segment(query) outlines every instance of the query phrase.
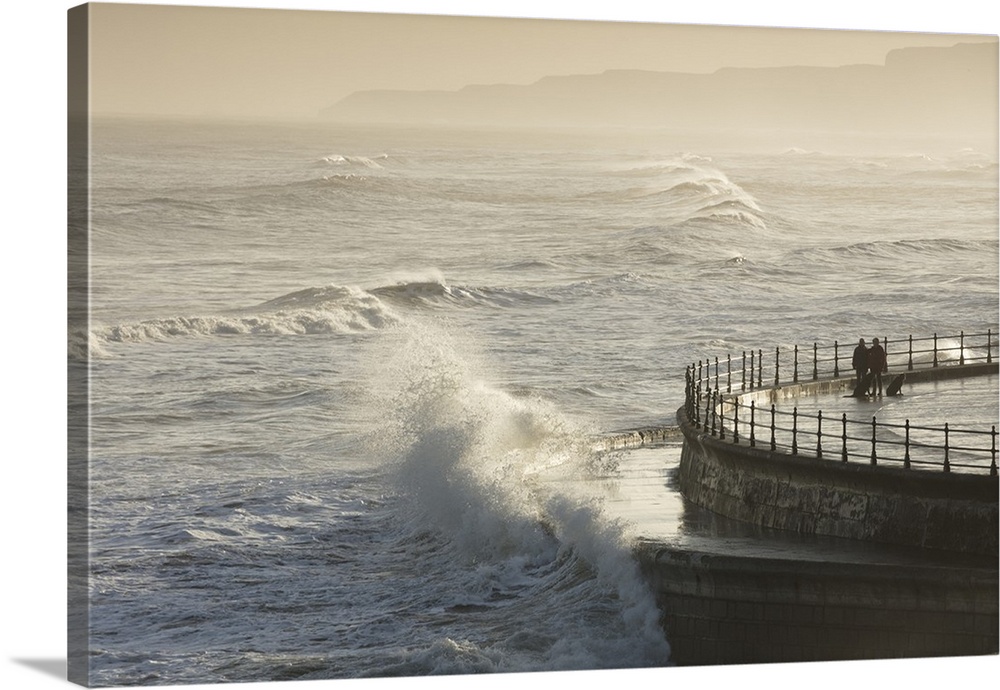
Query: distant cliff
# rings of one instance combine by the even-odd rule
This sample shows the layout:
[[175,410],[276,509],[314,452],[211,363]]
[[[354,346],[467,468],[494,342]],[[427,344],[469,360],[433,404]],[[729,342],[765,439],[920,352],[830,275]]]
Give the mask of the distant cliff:
[[472,85],[457,91],[358,91],[323,111],[323,117],[340,122],[533,126],[618,126],[711,129],[747,128],[928,133],[970,132],[995,139],[998,116],[998,42],[959,44],[950,48],[908,48],[889,52],[884,65],[853,65],[837,67],[723,68],[709,75],[633,70],[610,70],[601,74],[546,77],[530,85]]

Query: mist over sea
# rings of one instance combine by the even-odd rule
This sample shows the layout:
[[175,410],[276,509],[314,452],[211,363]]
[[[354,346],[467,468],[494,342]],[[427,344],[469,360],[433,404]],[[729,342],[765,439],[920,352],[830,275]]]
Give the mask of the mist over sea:
[[380,128],[100,119],[94,122],[92,156],[91,323],[74,354],[91,356],[91,665],[94,685],[163,684],[663,666],[670,664],[670,645],[653,598],[630,554],[637,527],[611,515],[598,477],[612,476],[630,457],[595,452],[592,434],[650,424],[671,425],[684,396],[684,366],[700,358],[777,346],[998,328],[997,152],[922,140],[855,139],[851,145],[787,133],[741,141],[660,131],[577,132]]

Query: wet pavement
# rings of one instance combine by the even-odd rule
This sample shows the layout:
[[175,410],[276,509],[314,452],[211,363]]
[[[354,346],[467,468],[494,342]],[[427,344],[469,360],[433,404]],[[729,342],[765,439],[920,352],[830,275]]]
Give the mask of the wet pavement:
[[[821,562],[927,566],[970,566],[997,569],[997,556],[984,557],[764,528],[719,516],[684,499],[676,482],[683,437],[677,439],[633,449],[612,451],[606,456],[611,460],[602,476],[582,481],[599,483],[608,513],[628,526],[631,537],[679,549],[719,555]],[[815,444],[816,414],[822,410],[824,434],[832,434],[844,414],[860,423],[875,417],[880,425],[903,425],[908,419],[912,426],[942,427],[946,421],[954,429],[971,429],[982,433],[974,441],[986,451],[974,453],[968,467],[961,467],[962,453],[951,453],[960,463],[954,471],[988,474],[991,438],[988,432],[998,423],[1000,376],[991,375],[903,384],[900,396],[858,399],[839,393],[806,394],[777,402],[778,411],[799,413],[803,453],[811,433]],[[914,464],[914,469],[941,471],[940,449],[913,448],[914,457],[923,452],[927,465]],[[944,441],[940,432],[924,432],[914,427],[910,440],[935,445]],[[869,462],[863,455],[870,452],[870,442],[851,441],[854,462]],[[849,432],[863,438],[871,433],[861,425]],[[879,427],[880,440],[895,433],[892,429]],[[969,440],[953,434],[950,443]],[[826,453],[838,453],[840,448],[828,447]],[[747,429],[745,424],[741,429],[745,444]],[[782,417],[781,424],[791,425],[788,417]]]
[[[776,403],[779,409],[790,410],[797,407],[799,411],[814,414],[821,409],[825,417],[839,417],[844,413],[855,419],[870,419],[875,415],[879,422],[903,424],[908,418],[915,425],[941,426],[946,422],[955,427],[968,428],[989,431],[992,425],[1000,425],[1000,377],[993,375],[910,383],[904,382],[899,395],[890,397],[855,398],[841,394],[804,395]],[[884,376],[883,387],[887,388],[893,374]]]
[[692,504],[683,497],[674,479],[680,459],[681,442],[672,442],[657,446],[621,451],[617,455],[617,466],[599,479],[607,496],[605,507],[611,515],[629,525],[635,538],[681,549],[732,556],[826,562],[900,565],[997,567],[997,559],[971,556],[832,537],[805,535],[783,530],[767,529],[725,518]]
[[[904,426],[909,421],[911,449],[915,469],[941,470],[944,462],[945,424],[949,426],[948,445],[952,447],[949,457],[951,470],[975,473],[989,472],[995,440],[990,432],[1000,425],[1000,376],[989,375],[903,384],[899,396],[877,396],[857,398],[842,394],[808,394],[776,402],[776,409],[783,412],[797,411],[800,445],[815,444],[816,416],[821,411],[823,416],[824,443],[828,453],[837,453],[841,449],[825,434],[839,434],[843,415],[849,418],[848,435],[862,439],[851,445],[851,451],[863,456],[870,454],[870,423],[874,417],[879,426],[878,437],[888,443],[903,444],[906,434]],[[879,453],[901,460],[904,454],[903,445],[879,449]],[[779,416],[778,426],[791,427],[790,418]],[[893,376],[885,375],[883,385],[887,387]]]

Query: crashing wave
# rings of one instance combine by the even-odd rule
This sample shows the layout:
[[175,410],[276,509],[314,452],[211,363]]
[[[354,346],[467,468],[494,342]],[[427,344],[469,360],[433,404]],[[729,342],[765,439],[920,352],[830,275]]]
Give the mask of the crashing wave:
[[727,221],[736,220],[757,229],[766,229],[760,206],[754,197],[712,165],[710,159],[701,158],[693,154],[684,154],[681,158],[651,164],[642,168],[633,168],[627,173],[631,176],[639,175],[650,180],[644,186],[628,188],[619,193],[628,201],[641,200],[653,203],[677,216],[676,223],[691,220],[716,219]]
[[549,302],[549,299],[526,291],[507,288],[481,287],[472,287],[449,285],[442,280],[418,280],[410,282],[405,282],[369,289],[370,293],[390,302],[412,306],[430,306],[436,304],[446,304],[458,306],[481,306],[508,307],[528,302]]
[[[452,286],[441,278],[424,277],[368,289],[331,285],[301,289],[247,308],[216,315],[179,316],[97,327],[90,332],[89,349],[92,356],[104,354],[103,345],[110,343],[135,343],[193,336],[291,335],[343,334],[385,329],[403,323],[396,309],[441,306],[484,306],[500,308],[531,302],[551,302],[551,299],[525,291],[507,288]],[[86,351],[86,345],[77,350]]]
[[92,330],[91,347],[108,343],[134,343],[193,336],[270,335],[301,335],[351,333],[381,329],[398,324],[401,320],[390,308],[373,295],[347,288],[329,287],[303,290],[266,302],[256,307],[220,315],[198,316],[181,316],[99,327]]

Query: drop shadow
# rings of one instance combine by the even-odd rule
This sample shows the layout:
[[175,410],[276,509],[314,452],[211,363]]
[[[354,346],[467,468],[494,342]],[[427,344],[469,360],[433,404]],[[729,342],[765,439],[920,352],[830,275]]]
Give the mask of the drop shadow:
[[32,669],[49,676],[62,680],[67,680],[67,661],[63,658],[12,658],[13,662]]

